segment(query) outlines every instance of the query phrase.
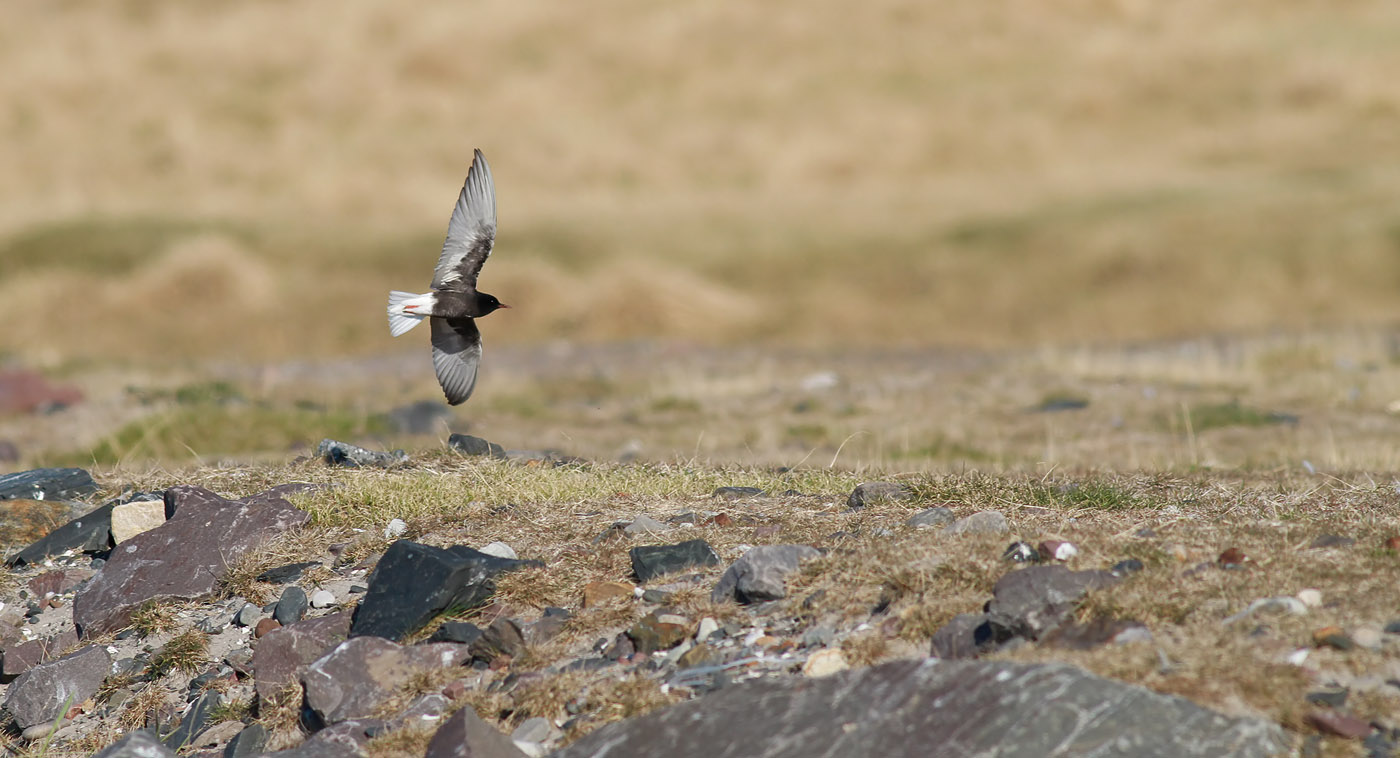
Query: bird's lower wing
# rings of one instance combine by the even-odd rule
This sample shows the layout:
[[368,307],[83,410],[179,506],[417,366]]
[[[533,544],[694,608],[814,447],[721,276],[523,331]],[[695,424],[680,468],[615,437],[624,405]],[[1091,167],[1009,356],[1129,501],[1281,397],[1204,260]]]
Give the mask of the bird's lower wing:
[[480,333],[472,318],[451,318],[431,317],[430,322],[433,359],[436,375],[450,405],[460,404],[469,398],[475,387],[478,367],[482,351]]

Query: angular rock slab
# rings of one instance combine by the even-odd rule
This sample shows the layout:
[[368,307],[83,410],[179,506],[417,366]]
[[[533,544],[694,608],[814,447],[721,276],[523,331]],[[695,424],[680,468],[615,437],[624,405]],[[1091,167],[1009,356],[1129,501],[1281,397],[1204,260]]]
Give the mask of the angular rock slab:
[[192,599],[209,594],[236,559],[273,537],[307,522],[310,516],[279,497],[255,496],[242,501],[228,500],[200,487],[181,485],[166,491],[167,512],[174,512],[163,525],[137,535],[114,550],[101,571],[75,595],[73,605],[74,622],[85,638],[116,630],[128,624],[135,609],[151,599]]
[[347,640],[313,663],[301,674],[306,704],[327,725],[353,719],[370,717],[381,703],[395,695],[404,684],[422,670],[460,665],[469,655],[465,646],[451,643],[434,643],[408,647],[377,637],[356,637]]
[[443,724],[434,734],[428,746],[425,758],[526,758],[526,754],[515,745],[511,738],[501,733],[481,719],[469,705],[460,710]]
[[713,566],[720,564],[720,559],[711,546],[703,540],[697,539],[670,545],[640,546],[632,548],[629,552],[634,573],[640,582],[645,583],[660,576],[692,568]]
[[[5,562],[10,565],[37,564],[49,557],[61,554],[69,550],[87,553],[104,551],[111,548],[110,527],[113,504],[108,504],[93,510],[60,526],[56,529],[46,528],[44,534],[19,552],[10,556]],[[56,514],[67,510],[68,505],[54,502],[26,501],[12,501],[0,504],[7,512],[5,520],[19,528],[23,514],[17,512],[19,504],[27,502],[42,507],[42,514]],[[29,517],[25,518],[40,518],[48,524],[46,516]]]
[[69,707],[83,702],[94,695],[110,671],[111,658],[104,648],[93,645],[51,662],[35,666],[20,676],[9,686],[3,707],[13,718],[21,730],[37,725],[52,722],[63,715]]
[[111,529],[112,541],[116,544],[121,544],[138,534],[154,529],[165,522],[165,504],[158,500],[143,500],[116,505],[111,513]]
[[1073,571],[1063,566],[1035,566],[1009,572],[1000,578],[993,589],[993,598],[987,606],[988,617],[999,620],[1022,636],[1035,640],[1044,632],[1060,624],[1073,610],[1087,592],[1116,584],[1121,578],[1107,571]]
[[817,679],[769,679],[740,684],[637,718],[608,725],[553,754],[551,758],[575,758],[629,755],[665,755],[669,758],[709,758],[741,755],[756,758],[870,758],[1008,756],[1135,758],[1142,756],[1230,756],[1248,758],[1271,756],[1288,745],[1279,725],[1256,718],[1230,718],[1184,699],[1097,677],[1071,665],[927,660],[900,661]]
[[255,678],[254,686],[261,701],[267,701],[298,680],[305,667],[319,658],[335,645],[345,640],[350,626],[350,612],[340,612],[322,617],[301,621],[272,631],[259,640],[250,663]]
[[479,437],[454,433],[449,436],[448,445],[454,449],[466,455],[475,456],[487,456],[499,459],[505,459],[505,452],[502,446]]
[[734,600],[744,604],[769,601],[786,597],[785,581],[787,576],[797,570],[801,561],[819,557],[822,553],[815,548],[803,545],[789,544],[752,547],[728,568],[713,590],[711,596],[712,603]]
[[424,626],[440,613],[450,607],[469,609],[482,605],[495,591],[494,578],[501,573],[529,566],[544,566],[540,561],[512,560],[488,555],[464,546],[455,546],[445,549],[400,539],[387,549],[368,579],[368,590],[356,612],[350,633],[351,637],[374,636],[396,641]]
[[43,468],[0,476],[0,500],[21,498],[25,499],[50,500],[77,499],[98,490],[98,486],[87,471],[80,468]]
[[372,467],[385,468],[404,463],[408,460],[407,454],[402,450],[383,452],[372,451],[346,443],[324,438],[316,449],[316,456],[321,458],[329,465],[347,467]]

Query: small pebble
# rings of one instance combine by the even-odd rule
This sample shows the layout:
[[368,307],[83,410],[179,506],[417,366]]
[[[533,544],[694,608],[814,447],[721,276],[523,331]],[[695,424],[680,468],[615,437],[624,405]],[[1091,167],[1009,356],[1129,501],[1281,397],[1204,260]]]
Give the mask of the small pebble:
[[514,560],[518,558],[517,553],[506,543],[499,541],[493,541],[479,549],[482,553],[496,557]]
[[313,593],[310,599],[311,607],[319,609],[331,607],[337,604],[335,596],[329,591],[322,589]]
[[401,519],[395,518],[389,521],[384,530],[383,535],[385,539],[395,539],[404,535],[407,530],[407,525],[405,521]]
[[239,626],[250,627],[256,624],[262,613],[262,609],[258,606],[246,602],[234,619]]
[[270,618],[264,618],[257,622],[254,632],[254,638],[261,638],[272,631],[281,627],[281,624],[274,619]]
[[1367,626],[1357,628],[1352,631],[1350,636],[1355,643],[1360,646],[1369,649],[1378,649],[1382,646],[1383,634],[1379,628]]
[[807,660],[802,669],[804,675],[813,678],[825,677],[848,669],[849,665],[840,649],[828,648],[813,653]]
[[1339,626],[1327,626],[1313,632],[1313,642],[1319,647],[1325,646],[1344,651],[1352,649],[1355,645],[1355,641]]
[[1217,563],[1220,567],[1228,569],[1242,568],[1248,559],[1246,555],[1239,548],[1231,547],[1222,552],[1217,559]]
[[1322,594],[1319,590],[1310,588],[1299,591],[1296,597],[1306,606],[1310,608],[1316,608],[1321,606],[1322,602]]
[[1037,550],[1042,560],[1066,561],[1078,554],[1078,548],[1069,542],[1058,540],[1047,540],[1040,543]]
[[1028,563],[1037,561],[1039,557],[1037,550],[1030,544],[1022,541],[1018,541],[1010,544],[1003,553],[1003,560],[1020,563]]
[[704,642],[721,629],[718,623],[714,618],[706,616],[702,618],[699,622],[695,638],[696,643]]

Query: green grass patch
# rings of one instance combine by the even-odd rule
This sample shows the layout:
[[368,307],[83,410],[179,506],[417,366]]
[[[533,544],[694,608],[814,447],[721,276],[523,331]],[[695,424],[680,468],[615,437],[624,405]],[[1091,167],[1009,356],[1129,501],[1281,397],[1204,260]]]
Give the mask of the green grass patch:
[[253,234],[226,222],[176,218],[121,218],[81,217],[34,226],[19,232],[0,243],[0,276],[54,267],[66,267],[97,274],[114,275],[129,272],[178,239],[199,233],[216,232],[231,236],[246,244],[253,242]]
[[1282,424],[1297,424],[1298,417],[1291,414],[1263,410],[1240,404],[1236,399],[1225,403],[1190,406],[1188,410],[1191,428],[1198,433],[1211,429],[1230,427],[1255,427]]
[[283,453],[299,447],[309,448],[325,437],[348,440],[387,434],[389,430],[385,419],[350,411],[291,409],[257,405],[223,405],[202,403],[155,414],[126,424],[90,450],[52,457],[53,464],[105,465],[144,460],[185,461],[213,456],[243,455],[273,452]]

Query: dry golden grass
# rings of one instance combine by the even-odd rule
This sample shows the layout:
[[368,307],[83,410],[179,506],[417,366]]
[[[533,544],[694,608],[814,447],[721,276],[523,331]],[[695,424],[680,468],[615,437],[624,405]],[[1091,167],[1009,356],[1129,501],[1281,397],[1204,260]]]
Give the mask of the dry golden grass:
[[[713,3],[701,8],[611,0],[568,8],[431,2],[407,10],[362,3],[153,4],[144,0],[58,4],[21,0],[0,29],[0,172],[13,179],[0,189],[0,349],[28,360],[67,365],[93,359],[334,355],[390,350],[381,310],[386,289],[424,282],[473,145],[491,155],[501,195],[501,248],[482,283],[518,308],[490,319],[489,345],[561,337],[590,339],[657,335],[708,340],[995,345],[1170,336],[1208,331],[1392,321],[1396,318],[1397,141],[1400,10],[1381,0],[1332,5],[1303,0],[1248,3],[994,0],[969,6],[907,2]],[[59,308],[35,305],[83,286]]]

